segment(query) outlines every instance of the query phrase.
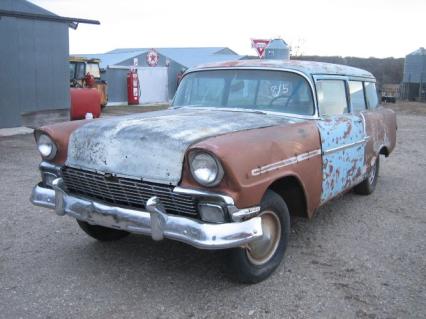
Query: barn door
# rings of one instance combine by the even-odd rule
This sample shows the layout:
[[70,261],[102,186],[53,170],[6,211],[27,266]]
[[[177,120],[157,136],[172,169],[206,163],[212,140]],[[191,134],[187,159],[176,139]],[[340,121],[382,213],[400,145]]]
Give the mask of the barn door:
[[168,102],[169,98],[168,93],[168,71],[167,67],[143,67],[137,69],[139,79],[141,95],[139,100],[141,104],[144,103],[161,103]]

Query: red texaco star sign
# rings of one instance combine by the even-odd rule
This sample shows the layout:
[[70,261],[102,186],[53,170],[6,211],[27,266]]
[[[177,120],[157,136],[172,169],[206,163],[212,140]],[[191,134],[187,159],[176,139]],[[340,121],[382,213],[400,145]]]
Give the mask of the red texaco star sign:
[[157,52],[153,49],[152,49],[147,53],[146,60],[146,61],[149,66],[156,66],[158,64],[159,60],[159,56]]

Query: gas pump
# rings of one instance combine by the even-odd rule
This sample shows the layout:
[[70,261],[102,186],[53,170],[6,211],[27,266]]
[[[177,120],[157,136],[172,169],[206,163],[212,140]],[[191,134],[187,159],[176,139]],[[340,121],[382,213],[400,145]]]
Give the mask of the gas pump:
[[140,87],[139,82],[137,71],[136,69],[130,69],[127,75],[127,81],[128,101],[128,105],[134,105],[139,104],[140,91]]

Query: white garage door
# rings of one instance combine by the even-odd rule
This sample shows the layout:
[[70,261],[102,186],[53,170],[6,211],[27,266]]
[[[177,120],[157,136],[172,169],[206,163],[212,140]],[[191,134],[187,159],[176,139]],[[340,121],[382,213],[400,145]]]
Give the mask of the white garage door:
[[168,78],[167,67],[144,67],[140,68],[137,68],[140,85],[141,95],[139,99],[140,103],[151,103],[168,102]]

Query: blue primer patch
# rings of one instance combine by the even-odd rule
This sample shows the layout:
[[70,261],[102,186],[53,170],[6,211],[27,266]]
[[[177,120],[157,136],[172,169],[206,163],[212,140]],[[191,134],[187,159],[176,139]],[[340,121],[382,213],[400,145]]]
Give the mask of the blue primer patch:
[[363,141],[365,136],[363,120],[359,116],[349,115],[331,117],[317,122],[317,126],[320,132],[323,155],[323,175],[321,201],[322,203],[334,197],[343,191],[353,186],[362,180],[365,174],[365,143],[359,144],[350,147],[334,150],[346,145]]

